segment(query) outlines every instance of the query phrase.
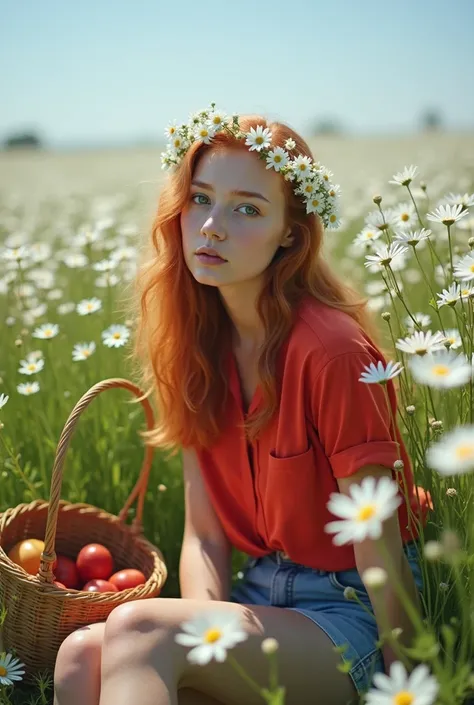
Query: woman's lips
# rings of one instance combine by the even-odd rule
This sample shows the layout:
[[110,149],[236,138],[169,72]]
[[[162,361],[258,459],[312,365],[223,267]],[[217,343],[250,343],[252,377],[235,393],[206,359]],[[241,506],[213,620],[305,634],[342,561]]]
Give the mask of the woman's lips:
[[223,264],[227,261],[219,257],[210,255],[203,253],[199,253],[196,255],[200,262],[204,264],[215,265]]

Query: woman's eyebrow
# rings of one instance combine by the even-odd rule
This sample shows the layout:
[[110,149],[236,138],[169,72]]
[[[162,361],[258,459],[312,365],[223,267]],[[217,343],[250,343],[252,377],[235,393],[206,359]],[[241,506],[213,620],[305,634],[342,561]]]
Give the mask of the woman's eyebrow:
[[[270,204],[270,201],[261,194],[257,192],[248,191],[244,190],[235,190],[230,192],[231,195],[245,196],[248,197],[258,198]],[[206,183],[198,180],[193,180],[192,185],[209,190],[213,190],[212,185]]]

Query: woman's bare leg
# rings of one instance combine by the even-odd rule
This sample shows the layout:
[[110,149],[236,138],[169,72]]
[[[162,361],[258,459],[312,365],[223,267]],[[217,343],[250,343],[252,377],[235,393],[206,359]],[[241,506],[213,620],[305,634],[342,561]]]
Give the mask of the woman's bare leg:
[[286,705],[348,705],[357,695],[349,676],[336,670],[341,658],[334,652],[332,642],[322,630],[310,620],[297,612],[275,607],[244,605],[225,602],[154,598],[121,605],[112,612],[106,623],[103,648],[100,705],[128,705],[135,702],[145,705],[179,705],[178,688],[190,688],[214,698],[224,705],[261,705],[262,700],[235,671],[229,662],[221,663],[212,662],[204,667],[192,665],[186,659],[187,649],[175,643],[174,637],[181,629],[181,624],[193,618],[203,611],[227,610],[239,613],[249,638],[230,652],[251,677],[264,687],[268,684],[268,662],[261,650],[261,639],[266,636],[276,637],[280,645],[278,656],[280,683],[287,688]]
[[[67,637],[60,648],[56,662],[54,676],[54,705],[99,705],[100,697],[100,681],[101,655],[105,626],[105,622],[91,625],[77,630]],[[178,705],[223,705],[216,700],[189,688],[185,688],[179,691]]]

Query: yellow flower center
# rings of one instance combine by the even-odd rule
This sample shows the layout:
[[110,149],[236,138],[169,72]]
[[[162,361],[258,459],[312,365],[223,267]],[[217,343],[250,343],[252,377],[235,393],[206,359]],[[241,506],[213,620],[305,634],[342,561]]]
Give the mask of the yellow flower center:
[[93,306],[90,302],[88,305],[87,303],[87,308],[88,310],[92,310]]
[[35,363],[31,363],[29,364],[27,369],[30,370],[35,370],[36,366]]
[[326,173],[325,175],[324,173],[323,178],[325,181],[329,181],[329,177]]
[[205,128],[204,128],[200,130],[200,136],[206,137],[208,134],[208,130]]
[[394,703],[396,705],[411,705],[414,701],[414,696],[410,693],[406,691],[401,691],[395,696]]
[[49,337],[50,336],[52,335],[52,330],[50,329],[48,329],[44,331],[44,335]]
[[121,338],[121,334],[117,332],[115,333],[114,333],[112,337],[115,339],[119,339]]
[[402,213],[401,216],[401,220],[405,222],[409,220],[409,214],[407,213]]
[[176,132],[176,128],[174,127],[170,127],[169,134],[172,135]]
[[204,637],[204,641],[207,643],[214,643],[219,640],[222,636],[222,632],[219,629],[215,628],[210,628],[205,632]]
[[375,513],[375,506],[373,505],[365,505],[367,506],[361,508],[358,515],[358,520],[361,521],[366,521],[372,517]]
[[0,677],[3,677],[7,675],[7,670],[2,666],[0,666]]
[[424,356],[427,352],[426,348],[419,348],[415,349],[415,354],[419,355],[420,356]]
[[470,266],[469,269],[470,271],[474,273],[474,264]]
[[469,293],[469,289],[464,289],[460,291],[462,296],[467,296]]
[[332,214],[331,215],[329,218],[329,221],[332,223],[336,221],[336,215]]
[[221,118],[218,116],[214,116],[212,120],[213,124],[218,125],[221,123]]
[[471,459],[469,458],[474,458],[474,445],[468,446],[470,445],[466,445],[462,446],[459,446],[456,450],[456,455],[459,459],[464,460]]
[[181,140],[180,138],[176,138],[174,141],[174,146],[177,148],[181,146]]
[[256,137],[256,140],[255,140],[257,144],[261,144],[265,141],[264,140],[262,136],[260,136]]
[[86,357],[90,355],[90,351],[86,350],[84,350],[83,353],[84,357]]
[[319,199],[316,198],[312,200],[312,206],[315,207],[319,206],[320,202]]
[[335,195],[335,191],[332,189],[328,192],[331,197],[334,197]]
[[449,375],[450,371],[449,367],[445,365],[437,365],[433,367],[432,371],[435,376],[445,376]]
[[282,158],[281,159],[281,155],[275,155],[274,157],[274,161],[277,162],[281,162]]

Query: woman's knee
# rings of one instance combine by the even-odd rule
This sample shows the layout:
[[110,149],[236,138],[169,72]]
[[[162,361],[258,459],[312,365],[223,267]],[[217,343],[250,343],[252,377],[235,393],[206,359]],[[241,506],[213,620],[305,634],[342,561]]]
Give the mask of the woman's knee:
[[81,677],[85,677],[96,672],[100,673],[100,662],[105,623],[98,623],[80,628],[70,634],[60,646],[55,664],[54,677],[56,685]]

